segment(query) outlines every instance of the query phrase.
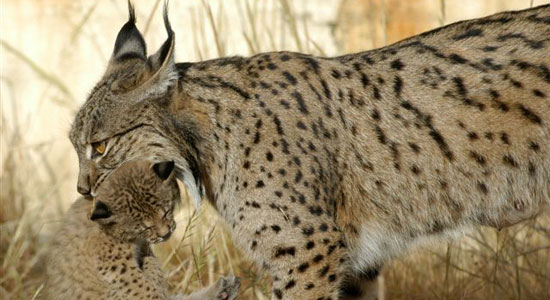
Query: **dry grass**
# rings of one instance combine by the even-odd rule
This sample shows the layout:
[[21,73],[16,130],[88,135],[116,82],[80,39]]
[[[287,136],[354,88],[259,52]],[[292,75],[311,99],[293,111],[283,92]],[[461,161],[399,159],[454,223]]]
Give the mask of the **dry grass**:
[[[62,26],[61,43],[52,48],[44,48],[51,60],[35,59],[28,45],[2,36],[0,41],[2,49],[0,151],[0,299],[32,299],[42,284],[43,266],[41,256],[55,226],[70,202],[75,198],[76,159],[66,136],[68,125],[76,108],[101,71],[102,66],[95,66],[107,60],[112,41],[103,37],[103,32],[114,37],[114,27],[93,27],[107,19],[98,15],[110,9],[116,11],[116,25],[125,18],[124,3],[113,3],[84,1],[68,4],[60,1]],[[449,244],[436,245],[389,264],[384,270],[388,299],[550,299],[550,219],[546,216],[497,232],[488,228],[469,233],[467,237]],[[271,50],[288,49],[317,54],[336,54],[349,48],[334,42],[338,37],[331,36],[330,32],[337,34],[343,11],[324,24],[314,17],[319,8],[304,1],[191,1],[178,11],[172,8],[171,15],[183,35],[178,36],[185,58],[204,59],[237,53],[250,54]],[[234,273],[242,278],[242,299],[268,299],[270,288],[268,277],[235,249],[221,219],[208,204],[197,213],[187,198],[178,219],[178,234],[167,243],[158,246],[155,250],[162,263],[174,292],[189,292],[215,281],[220,275]],[[160,44],[164,36],[159,22],[158,1],[137,1],[138,15],[144,22],[139,24],[148,39]],[[95,70],[83,88],[74,74]],[[27,0],[20,5],[12,0],[11,6],[23,9],[41,3]],[[445,8],[434,20],[436,25],[446,23]],[[434,0],[437,11],[454,1]],[[393,22],[383,10],[381,19],[385,27]],[[86,63],[72,49],[86,49]],[[393,9],[385,1],[365,0],[361,2],[380,2],[385,9]],[[336,9],[341,1],[323,0]],[[11,26],[2,21],[2,32],[6,33]],[[177,24],[180,18],[186,18],[186,25]],[[383,40],[394,39],[384,31]],[[328,36],[322,40],[315,40],[321,33]],[[54,18],[46,12],[42,17]],[[526,8],[530,1],[523,1]]]

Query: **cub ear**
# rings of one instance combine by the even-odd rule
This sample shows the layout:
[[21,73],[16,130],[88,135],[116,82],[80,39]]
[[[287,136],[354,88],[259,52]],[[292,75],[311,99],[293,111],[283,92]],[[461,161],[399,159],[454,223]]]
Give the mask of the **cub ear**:
[[109,74],[119,66],[132,59],[140,59],[145,62],[146,58],[146,44],[141,34],[135,25],[136,20],[134,7],[130,1],[128,1],[129,19],[122,27],[119,32],[116,39],[113,52],[106,73]]
[[90,218],[93,221],[109,218],[111,215],[111,213],[107,206],[107,205],[100,201],[95,200],[94,207],[92,212]]
[[164,161],[166,162],[155,163],[152,168],[156,175],[163,180],[164,180],[168,179],[173,172],[174,171],[174,167],[175,165],[173,161]]

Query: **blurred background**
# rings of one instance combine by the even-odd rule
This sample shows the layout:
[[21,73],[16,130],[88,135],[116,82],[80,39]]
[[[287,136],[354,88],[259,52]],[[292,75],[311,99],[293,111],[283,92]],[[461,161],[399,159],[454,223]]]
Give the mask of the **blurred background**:
[[[104,70],[111,53],[118,30],[127,20],[126,0],[0,0],[0,99],[1,103],[0,148],[0,299],[32,299],[42,285],[44,265],[41,257],[53,232],[67,208],[76,197],[77,158],[67,136],[74,114]],[[176,61],[196,61],[231,55],[251,55],[263,51],[289,50],[329,56],[377,48],[415,34],[460,20],[484,16],[504,10],[521,9],[550,2],[538,0],[222,0],[216,1],[171,0],[170,16],[176,35]],[[550,299],[550,219],[547,215],[503,230],[481,229],[469,233],[461,240],[422,249],[387,265],[384,269],[387,299]],[[222,221],[208,204],[196,213],[187,197],[178,218],[178,234],[168,242],[155,248],[174,292],[187,293],[213,282],[221,275],[234,273],[242,278],[241,299],[269,299],[270,287],[268,276],[235,250]],[[139,26],[151,52],[156,50],[166,38],[161,18],[162,0],[134,0]]]

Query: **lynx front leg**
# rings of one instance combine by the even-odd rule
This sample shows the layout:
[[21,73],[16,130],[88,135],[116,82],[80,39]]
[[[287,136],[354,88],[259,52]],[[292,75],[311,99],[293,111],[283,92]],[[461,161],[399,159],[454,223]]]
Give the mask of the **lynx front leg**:
[[385,289],[383,279],[380,273],[380,268],[376,268],[367,270],[358,274],[349,274],[342,285],[341,294],[341,300],[384,300],[384,293]]
[[237,207],[233,218],[227,218],[232,215],[231,211],[223,213],[234,229],[234,238],[238,245],[247,252],[261,266],[265,267],[271,275],[273,282],[272,299],[312,299],[337,300],[341,283],[343,279],[347,255],[347,250],[342,232],[337,229],[332,220],[320,209],[311,213],[307,206],[296,203],[279,204],[268,200],[263,201],[247,197],[242,207]]
[[330,299],[334,300],[338,299],[339,289],[344,275],[343,268],[346,258],[345,246],[340,233],[336,232],[314,232],[319,231],[319,227],[313,226],[307,226],[297,230],[293,229],[288,231],[289,237],[286,242],[263,240],[265,247],[264,258],[269,261],[266,264],[272,275],[273,283],[272,299]]

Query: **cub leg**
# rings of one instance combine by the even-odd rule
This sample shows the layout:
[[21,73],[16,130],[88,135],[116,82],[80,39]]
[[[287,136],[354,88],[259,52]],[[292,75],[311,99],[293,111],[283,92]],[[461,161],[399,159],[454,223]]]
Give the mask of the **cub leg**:
[[219,279],[216,283],[202,289],[189,295],[183,296],[176,296],[172,297],[172,300],[234,300],[237,296],[239,291],[240,283],[238,278],[234,276],[227,276]]

